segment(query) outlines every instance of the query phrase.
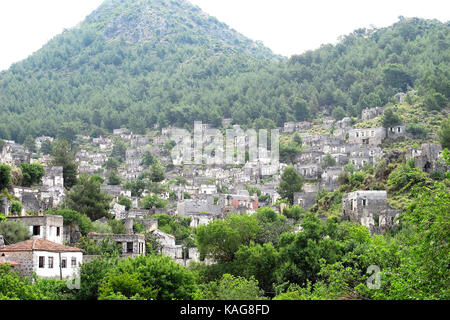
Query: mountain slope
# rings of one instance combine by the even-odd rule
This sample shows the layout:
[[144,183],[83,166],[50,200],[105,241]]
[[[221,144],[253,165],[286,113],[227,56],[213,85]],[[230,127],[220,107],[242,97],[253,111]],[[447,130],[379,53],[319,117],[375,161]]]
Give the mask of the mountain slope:
[[[255,66],[281,59],[265,47],[244,37],[185,1],[151,0],[108,0],[79,26],[56,37],[40,50],[24,61],[14,65],[7,71],[0,74],[0,107],[1,117],[0,136],[21,141],[29,134],[34,136],[42,134],[56,135],[61,123],[76,121],[74,127],[99,128],[111,129],[130,124],[133,129],[140,131],[156,123],[157,115],[168,102],[175,105],[181,98],[180,88],[186,88],[188,93],[218,78],[255,70]],[[220,116],[214,115],[217,122]]]
[[288,61],[272,54],[269,50],[232,30],[185,1],[153,0],[108,0],[77,27],[56,37],[35,54],[0,74],[0,138],[11,139],[21,142],[29,135],[63,136],[68,132],[96,135],[124,126],[140,134],[156,125],[191,126],[196,119],[218,126],[223,118],[233,118],[234,122],[258,128],[282,126],[285,121],[310,119],[322,113],[329,114],[339,107],[347,115],[358,116],[363,108],[387,104],[397,92],[416,88],[425,108],[444,115],[450,94],[450,23],[418,19],[402,19],[391,27],[371,30],[358,30],[343,38],[336,46],[326,45],[317,50],[293,57]]
[[183,43],[195,45],[202,45],[209,44],[228,47],[227,49],[253,55],[258,58],[273,58],[274,54],[262,45],[247,38],[220,22],[215,18],[206,14],[199,8],[184,0],[171,1],[161,0],[150,1],[146,0],[129,1],[113,0],[106,1],[83,22],[82,27],[89,26],[100,32],[109,39],[122,39],[132,42],[155,42],[159,44],[178,43]]

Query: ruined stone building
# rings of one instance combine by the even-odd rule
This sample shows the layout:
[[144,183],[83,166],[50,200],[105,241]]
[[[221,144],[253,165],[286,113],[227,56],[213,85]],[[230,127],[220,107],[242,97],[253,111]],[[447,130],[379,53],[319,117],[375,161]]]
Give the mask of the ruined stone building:
[[64,234],[63,216],[47,215],[43,215],[41,216],[9,216],[7,220],[13,221],[17,221],[21,222],[25,224],[29,227],[29,231],[32,237],[35,238],[42,239],[61,244],[63,244]]
[[363,121],[369,120],[374,118],[384,113],[384,108],[382,107],[377,107],[373,108],[363,109],[361,117]]
[[298,174],[302,176],[303,179],[318,179],[320,178],[322,173],[322,169],[319,163],[311,163],[313,164],[300,165],[296,165],[296,169]]
[[235,214],[253,213],[258,209],[259,205],[258,198],[256,195],[250,196],[246,190],[245,190],[247,194],[243,194],[242,190],[240,194],[221,194],[218,201],[218,205],[222,208],[222,215],[225,216],[229,214]]
[[181,200],[183,201],[178,201],[177,206],[177,213],[182,217],[191,217],[206,213],[217,217],[221,215],[222,209],[220,205],[214,203],[214,196],[209,196],[207,200],[191,199]]
[[199,262],[199,254],[197,248],[185,248],[181,245],[177,245],[175,237],[160,230],[156,229],[150,233],[155,236],[161,246],[160,253],[171,258],[178,263],[182,265],[188,266],[192,262]]
[[320,185],[325,189],[328,191],[331,191],[335,189],[339,186],[338,179],[340,173],[344,170],[342,166],[332,166],[334,167],[329,167],[324,169],[321,177],[321,181]]
[[303,187],[303,191],[294,193],[294,205],[298,205],[302,207],[307,210],[311,208],[315,203],[317,198],[317,193],[319,189],[319,186],[314,184],[305,184]]
[[425,172],[431,173],[434,171],[445,171],[447,168],[442,157],[443,151],[441,145],[437,144],[430,143],[422,144],[420,149],[412,148],[408,148],[406,155],[406,160],[408,161],[412,159],[414,160],[415,167],[419,168]]
[[145,236],[141,234],[103,234],[89,233],[88,237],[92,240],[99,242],[108,237],[118,244],[122,248],[122,252],[121,257],[126,258],[130,257],[132,258],[136,257],[140,255],[146,255],[146,249]]
[[15,141],[6,140],[5,143],[0,151],[0,163],[6,164],[13,167],[20,167],[21,163],[30,163],[31,159],[31,153],[22,146],[14,142]]
[[374,127],[376,128],[357,129],[353,129],[349,130],[349,144],[355,144],[373,146],[378,146],[382,144],[382,142],[386,137],[386,129],[382,127]]
[[406,127],[405,125],[398,125],[393,127],[387,128],[387,137],[393,139],[398,139],[398,138],[407,136]]
[[362,225],[368,227],[372,234],[379,234],[384,232],[389,228],[393,226],[395,218],[398,214],[397,211],[389,207],[387,200],[387,192],[383,190],[384,191],[357,191],[343,195],[342,204],[343,216],[351,221],[360,223]]

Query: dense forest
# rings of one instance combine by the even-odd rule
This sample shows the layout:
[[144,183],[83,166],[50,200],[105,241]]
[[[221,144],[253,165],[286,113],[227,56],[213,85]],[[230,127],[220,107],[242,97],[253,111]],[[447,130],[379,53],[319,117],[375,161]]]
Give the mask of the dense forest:
[[185,1],[147,0],[143,1],[107,1],[78,26],[57,36],[39,51],[0,74],[0,138],[23,142],[27,136],[64,136],[66,131],[96,136],[120,127],[126,127],[138,133],[144,133],[149,128],[171,125],[190,127],[196,119],[219,127],[222,118],[232,118],[235,123],[251,127],[281,127],[285,121],[309,119],[320,114],[333,114],[358,116],[363,108],[386,105],[396,93],[415,89],[428,110],[438,112],[446,106],[450,97],[450,39],[449,24],[433,20],[400,17],[398,22],[390,27],[379,29],[359,29],[341,39],[337,45],[324,45],[319,49],[294,56],[288,59],[274,55],[269,49],[244,37]]

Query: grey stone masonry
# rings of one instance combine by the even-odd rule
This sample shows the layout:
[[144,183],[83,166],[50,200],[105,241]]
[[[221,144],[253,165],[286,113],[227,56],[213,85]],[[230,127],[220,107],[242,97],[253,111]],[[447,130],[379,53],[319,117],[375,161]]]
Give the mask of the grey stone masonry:
[[406,130],[406,126],[404,125],[400,125],[392,127],[391,127],[387,129],[387,134],[388,138],[395,139],[407,136]]
[[446,167],[442,158],[443,152],[441,145],[437,144],[428,143],[422,144],[420,149],[412,148],[408,148],[406,155],[406,160],[408,161],[413,158],[416,167],[426,172],[431,173],[437,170],[441,171],[445,171],[449,168]]
[[300,192],[294,193],[294,205],[298,205],[308,210],[309,209],[315,204],[319,187],[318,185],[311,185],[305,184],[303,187],[303,192]]
[[374,107],[376,108],[365,109],[362,111],[362,115],[361,117],[363,121],[369,120],[374,118],[384,113],[384,108],[382,107]]
[[386,129],[382,127],[374,127],[376,128],[357,129],[353,129],[349,131],[349,143],[354,144],[374,146],[379,146],[386,137]]
[[8,220],[21,222],[25,224],[29,227],[30,234],[34,237],[54,242],[59,244],[63,244],[64,235],[63,216],[47,215],[42,216],[24,216],[16,217],[12,216],[8,217]]
[[393,226],[395,217],[397,216],[398,212],[390,208],[387,201],[387,192],[383,190],[381,191],[357,191],[343,195],[342,204],[343,216],[351,221],[360,223],[360,224],[369,228],[372,234],[376,234],[385,232],[389,228]]
[[298,163],[300,165],[304,165],[314,163],[320,163],[322,158],[325,154],[324,152],[301,152],[296,158],[296,163]]
[[145,236],[141,234],[99,234],[91,233],[87,236],[92,240],[99,242],[108,237],[117,243],[122,246],[122,252],[121,257],[130,257],[134,258],[140,255],[145,255],[146,253]]
[[324,170],[321,177],[322,178],[321,182],[321,186],[327,190],[327,191],[331,191],[338,187],[339,186],[338,179],[339,175],[343,170],[343,166],[332,166],[334,167],[329,167],[325,169]]
[[322,169],[320,165],[317,163],[311,163],[313,164],[301,165],[297,165],[296,167],[297,173],[303,177],[301,178],[312,179],[316,179],[320,178],[322,173]]
[[178,214],[183,217],[205,213],[208,213],[214,215],[220,215],[221,211],[221,207],[218,205],[214,205],[214,196],[209,196],[207,200],[200,200],[188,199],[178,202],[177,207]]
[[42,180],[42,184],[43,186],[52,187],[64,187],[63,172],[63,167],[61,166],[56,166],[52,167],[49,167],[45,168],[45,174]]

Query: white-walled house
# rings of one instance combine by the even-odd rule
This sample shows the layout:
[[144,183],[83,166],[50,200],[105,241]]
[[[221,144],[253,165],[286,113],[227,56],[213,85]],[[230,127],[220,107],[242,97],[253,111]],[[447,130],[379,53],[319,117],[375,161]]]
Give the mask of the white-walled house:
[[46,240],[34,238],[29,240],[6,246],[0,248],[0,256],[11,260],[19,264],[14,267],[21,275],[31,277],[32,271],[36,273],[38,277],[42,278],[57,279],[72,279],[79,274],[79,268],[82,263],[83,257],[83,250],[73,247],[66,246]]
[[200,185],[199,193],[201,194],[212,195],[217,193],[217,189],[216,185]]
[[24,224],[28,225],[30,233],[34,238],[38,238],[54,242],[59,244],[63,244],[63,217],[54,215],[44,215],[40,216],[9,216],[8,220],[23,222]]

